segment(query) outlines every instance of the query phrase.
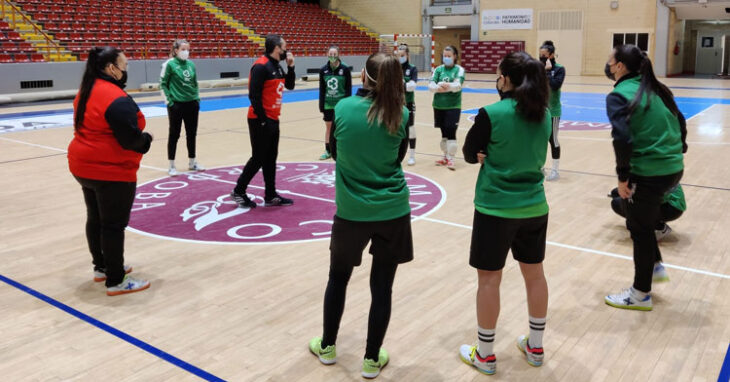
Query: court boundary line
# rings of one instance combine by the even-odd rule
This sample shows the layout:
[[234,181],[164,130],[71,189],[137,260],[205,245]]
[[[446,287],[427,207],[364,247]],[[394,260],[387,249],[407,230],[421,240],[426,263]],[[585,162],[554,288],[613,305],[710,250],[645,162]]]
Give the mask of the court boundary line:
[[718,377],[718,382],[726,381],[730,381],[730,345],[728,345],[728,348],[726,354],[720,373]]
[[12,279],[0,274],[0,280],[8,285],[34,297],[62,311],[128,343],[167,362],[207,381],[218,382],[225,382],[225,380],[214,375],[141,340],[126,333],[92,317],[78,310]]
[[[603,256],[633,261],[632,257],[624,255],[588,248],[555,242],[547,240],[546,244],[553,246],[575,250],[581,252],[585,252]],[[723,279],[730,279],[730,275],[712,272],[699,269],[665,263],[661,263],[667,268],[675,269]],[[436,223],[472,230],[472,226],[456,223],[434,218],[425,217],[421,220],[424,220]]]

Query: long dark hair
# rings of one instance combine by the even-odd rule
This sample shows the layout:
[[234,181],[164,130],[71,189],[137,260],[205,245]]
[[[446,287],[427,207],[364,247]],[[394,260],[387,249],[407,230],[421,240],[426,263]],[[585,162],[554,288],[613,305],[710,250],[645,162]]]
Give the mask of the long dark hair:
[[649,99],[653,93],[657,95],[662,99],[664,104],[674,115],[678,115],[679,110],[674,99],[673,94],[670,89],[656,78],[651,61],[643,51],[635,45],[630,44],[615,46],[614,53],[615,62],[622,62],[630,73],[638,73],[641,77],[640,87],[636,95],[629,105],[628,113],[629,117],[641,102],[644,95],[647,97],[647,103],[644,109],[648,109],[650,105]]
[[549,93],[547,80],[545,74],[545,66],[539,61],[533,58],[525,51],[509,53],[499,64],[499,68],[502,75],[509,78],[514,88],[514,97],[517,102],[516,110],[520,113],[529,121],[538,122],[544,119],[548,102],[548,97]]
[[369,56],[365,66],[366,75],[368,79],[371,92],[369,96],[373,101],[367,113],[367,118],[370,123],[376,122],[384,125],[390,134],[395,135],[399,128],[402,122],[402,112],[405,100],[403,81],[403,74],[401,66],[398,60],[393,54],[376,53]]
[[106,66],[110,63],[115,64],[122,50],[112,47],[95,47],[90,50],[85,69],[79,90],[79,98],[74,118],[74,127],[77,131],[83,122],[87,102],[96,79],[99,78]]

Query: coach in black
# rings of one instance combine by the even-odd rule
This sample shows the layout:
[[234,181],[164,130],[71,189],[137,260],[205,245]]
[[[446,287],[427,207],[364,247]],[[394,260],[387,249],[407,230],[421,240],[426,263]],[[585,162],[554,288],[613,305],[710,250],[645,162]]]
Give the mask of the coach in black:
[[[283,89],[293,90],[295,85],[294,56],[286,51],[286,42],[280,35],[268,35],[265,42],[265,55],[258,59],[251,68],[249,79],[249,99],[251,105],[248,112],[248,120],[249,132],[252,149],[252,156],[245,165],[231,196],[234,201],[244,208],[255,208],[257,204],[247,196],[246,190],[249,183],[258,171],[262,168],[265,185],[265,193],[264,198],[265,206],[277,206],[292,205],[293,201],[277,194],[275,186],[276,168],[276,161],[278,153],[279,133],[279,118],[281,111]],[[279,63],[286,59],[287,73],[284,73]]]

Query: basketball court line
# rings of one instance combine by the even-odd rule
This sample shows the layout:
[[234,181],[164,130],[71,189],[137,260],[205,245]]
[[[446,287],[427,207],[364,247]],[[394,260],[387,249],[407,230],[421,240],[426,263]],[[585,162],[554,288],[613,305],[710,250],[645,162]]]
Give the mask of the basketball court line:
[[67,313],[72,316],[85,322],[132,345],[165,361],[207,381],[216,382],[224,382],[226,381],[212,374],[147,343],[92,317],[48,296],[18,282],[0,274],[0,280],[8,285],[17,289]]
[[718,377],[718,382],[729,381],[730,381],[730,346],[729,344],[726,354],[720,373]]
[[[633,261],[632,257],[624,255],[582,247],[576,246],[550,241],[546,241],[546,244],[554,246],[598,255],[626,260]],[[718,278],[726,279],[730,279],[730,275],[712,272],[699,269],[675,265],[665,263],[661,263],[667,268],[671,268]],[[428,221],[465,229],[472,230],[472,226],[455,223],[443,220],[426,217],[422,219]]]

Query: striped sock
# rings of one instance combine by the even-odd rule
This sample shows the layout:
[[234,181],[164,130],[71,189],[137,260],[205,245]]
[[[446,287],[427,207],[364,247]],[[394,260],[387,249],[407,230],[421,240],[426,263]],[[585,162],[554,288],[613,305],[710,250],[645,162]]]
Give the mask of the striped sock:
[[485,358],[490,355],[494,354],[493,351],[493,346],[495,335],[495,329],[484,329],[478,326],[478,343],[477,350],[481,358]]
[[530,329],[529,334],[529,341],[528,345],[532,348],[542,348],[542,340],[545,327],[546,323],[546,318],[535,318],[531,316],[529,318]]

